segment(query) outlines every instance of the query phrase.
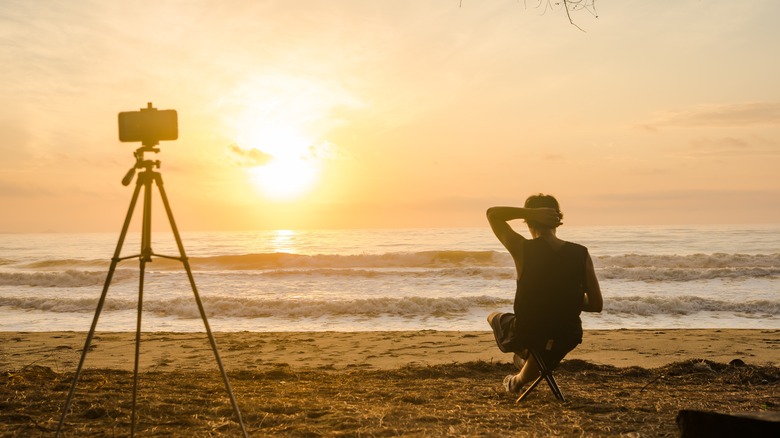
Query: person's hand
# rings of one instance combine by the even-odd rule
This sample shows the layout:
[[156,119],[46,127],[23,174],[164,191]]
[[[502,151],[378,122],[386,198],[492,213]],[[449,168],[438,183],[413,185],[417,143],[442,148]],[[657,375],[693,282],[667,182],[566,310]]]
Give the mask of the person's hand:
[[554,227],[560,225],[560,214],[556,209],[552,208],[548,208],[534,208],[528,209],[530,214],[527,220],[532,220],[542,224],[550,227]]

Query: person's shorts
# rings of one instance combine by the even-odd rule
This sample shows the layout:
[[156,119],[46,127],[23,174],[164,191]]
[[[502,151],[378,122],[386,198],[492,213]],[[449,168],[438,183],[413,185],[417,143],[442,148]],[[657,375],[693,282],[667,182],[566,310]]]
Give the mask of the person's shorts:
[[516,318],[514,314],[510,313],[502,313],[496,312],[489,317],[490,324],[493,331],[498,348],[503,352],[508,353],[512,352],[517,354],[524,358],[528,357],[527,348],[532,347],[537,348],[550,368],[554,367],[571,351],[581,342],[581,340],[551,339],[534,339],[530,337],[526,339],[522,339],[518,336],[515,328]]

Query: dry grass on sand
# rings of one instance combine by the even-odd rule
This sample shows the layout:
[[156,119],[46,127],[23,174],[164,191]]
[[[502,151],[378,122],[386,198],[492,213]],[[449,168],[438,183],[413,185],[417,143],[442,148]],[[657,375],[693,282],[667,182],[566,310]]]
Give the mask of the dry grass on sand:
[[[515,404],[515,396],[503,392],[500,385],[503,376],[513,371],[510,364],[475,362],[430,366],[412,366],[391,370],[373,370],[360,368],[300,370],[277,365],[260,371],[241,371],[228,374],[250,436],[499,436],[509,434],[516,436],[680,436],[674,419],[681,408],[727,412],[780,410],[780,368],[715,363],[702,360],[689,360],[650,370],[637,367],[624,368],[596,365],[579,360],[567,360],[556,370],[557,379],[568,401],[559,403],[543,383],[521,404]],[[137,436],[240,436],[239,430],[219,372],[144,372],[139,380]],[[58,374],[46,367],[32,366],[2,373],[0,380],[0,436],[53,436],[73,373]],[[129,436],[132,378],[131,372],[112,370],[84,370],[61,436]]]

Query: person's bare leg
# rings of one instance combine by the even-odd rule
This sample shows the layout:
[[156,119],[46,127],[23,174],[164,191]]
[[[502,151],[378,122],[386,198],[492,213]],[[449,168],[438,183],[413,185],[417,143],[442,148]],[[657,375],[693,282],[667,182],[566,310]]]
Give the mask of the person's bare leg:
[[540,375],[540,369],[535,359],[529,358],[526,362],[519,374],[520,384],[522,386],[532,382],[537,379]]
[[526,349],[519,353],[515,352],[513,355],[513,362],[516,367],[519,371],[521,371],[525,365],[526,362],[529,355],[528,350]]
[[506,376],[504,380],[504,387],[508,392],[517,393],[528,383],[534,381],[539,374],[539,368],[535,361],[536,360],[523,359],[529,356],[528,350],[523,350],[520,354],[514,353],[513,358],[513,362],[520,372]]

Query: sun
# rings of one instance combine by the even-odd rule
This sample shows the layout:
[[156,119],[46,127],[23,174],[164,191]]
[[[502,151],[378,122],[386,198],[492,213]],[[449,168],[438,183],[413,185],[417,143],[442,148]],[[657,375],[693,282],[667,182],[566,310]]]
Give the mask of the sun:
[[225,96],[226,126],[231,132],[233,143],[230,150],[239,166],[246,170],[246,178],[265,199],[288,202],[300,199],[318,187],[325,165],[339,158],[337,147],[326,139],[330,130],[341,122],[333,118],[332,114],[335,107],[354,106],[349,94],[340,86],[319,78],[293,76],[285,74],[265,74],[248,78]]
[[274,157],[265,165],[253,167],[249,169],[250,180],[267,198],[278,201],[295,199],[309,192],[315,184],[319,171],[312,161],[297,157],[283,157]]
[[315,154],[316,148],[311,139],[304,135],[301,129],[295,126],[280,124],[258,124],[248,134],[246,142],[262,156],[263,160],[248,168],[248,175],[251,182],[266,198],[278,201],[287,201],[296,199],[310,192],[315,186],[319,176],[321,163]]

